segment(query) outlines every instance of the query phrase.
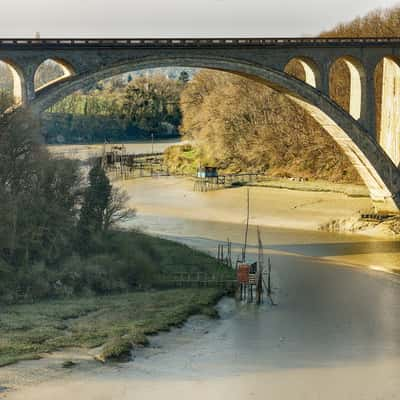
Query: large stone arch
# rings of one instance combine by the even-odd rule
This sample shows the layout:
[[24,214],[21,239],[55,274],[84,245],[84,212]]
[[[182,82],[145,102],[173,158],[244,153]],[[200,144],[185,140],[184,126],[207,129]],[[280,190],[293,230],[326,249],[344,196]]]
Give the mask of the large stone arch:
[[176,66],[205,68],[218,70],[240,75],[261,83],[286,95],[306,110],[315,120],[319,122],[343,150],[359,173],[369,190],[371,198],[378,209],[388,211],[398,211],[400,204],[400,174],[398,169],[384,151],[362,126],[362,125],[322,92],[299,80],[283,72],[257,64],[235,59],[214,56],[210,57],[190,56],[180,57],[164,56],[160,55],[156,57],[146,57],[138,59],[129,59],[108,65],[103,64],[93,68],[87,72],[72,76],[67,79],[44,88],[38,91],[36,97],[29,105],[30,111],[39,114],[58,101],[77,90],[88,87],[100,80],[130,71],[153,68]]

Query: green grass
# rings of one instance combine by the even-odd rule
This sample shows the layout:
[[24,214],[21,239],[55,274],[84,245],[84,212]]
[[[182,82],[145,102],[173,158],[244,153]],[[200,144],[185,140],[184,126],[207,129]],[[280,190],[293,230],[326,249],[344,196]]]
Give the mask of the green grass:
[[192,175],[196,174],[199,163],[200,155],[198,150],[190,145],[175,145],[167,148],[164,153],[164,159],[170,171],[175,174]]
[[74,254],[60,261],[59,265],[55,266],[37,265],[17,268],[0,264],[0,308],[2,303],[9,304],[35,302],[43,300],[70,297],[88,297],[98,295],[108,295],[128,292],[135,290],[167,288],[171,286],[165,283],[173,273],[187,272],[196,273],[200,272],[216,274],[220,278],[232,279],[233,271],[208,254],[199,251],[182,244],[133,231],[110,231],[96,243],[94,250],[87,258]]
[[104,345],[99,358],[104,361],[108,359],[118,359],[129,352],[132,347],[147,344],[147,335],[168,330],[172,327],[181,325],[189,316],[201,313],[215,317],[213,306],[224,293],[221,289],[204,288],[202,289],[180,289],[157,291],[135,292],[118,295],[41,302],[32,304],[1,306],[0,313],[0,367],[20,360],[40,358],[41,354],[69,347],[93,348]]

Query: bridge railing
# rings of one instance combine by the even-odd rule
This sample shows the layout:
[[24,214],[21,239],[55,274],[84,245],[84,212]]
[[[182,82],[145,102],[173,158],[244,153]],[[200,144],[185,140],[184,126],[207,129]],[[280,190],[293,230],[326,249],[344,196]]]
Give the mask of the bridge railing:
[[380,44],[387,44],[400,43],[400,37],[389,37],[375,38],[371,37],[359,38],[346,37],[342,38],[331,38],[327,37],[323,38],[280,38],[275,38],[110,38],[47,38],[43,39],[29,38],[0,38],[0,47],[15,46],[92,46],[118,47],[120,46],[139,47],[145,47],[158,46],[169,47],[192,46],[241,46],[245,45],[254,46],[259,46],[306,45],[334,45],[353,44],[357,45]]

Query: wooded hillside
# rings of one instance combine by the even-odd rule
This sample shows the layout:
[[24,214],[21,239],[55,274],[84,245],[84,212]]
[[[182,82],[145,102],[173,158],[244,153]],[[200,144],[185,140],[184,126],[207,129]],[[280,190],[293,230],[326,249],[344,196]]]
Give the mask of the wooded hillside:
[[256,82],[227,73],[204,70],[196,75],[183,91],[181,99],[181,106],[183,114],[183,123],[181,128],[187,139],[193,140],[199,151],[198,163],[215,165],[230,172],[250,171],[265,172],[289,176],[317,177],[339,181],[358,181],[358,176],[337,145],[306,112],[284,96]]
[[[182,93],[181,102],[183,121],[181,129],[185,137],[194,140],[198,148],[196,162],[200,164],[212,164],[230,171],[266,171],[275,174],[322,178],[334,181],[362,182],[360,177],[331,137],[310,117],[298,106],[285,97],[259,84],[230,74],[202,71],[195,76]],[[340,24],[333,29],[322,34],[327,37],[400,36],[400,6],[389,10],[377,10],[346,24]],[[332,67],[330,78],[330,96],[347,111],[349,107],[349,97],[350,75],[344,60],[339,60]],[[382,65],[377,67],[376,86],[377,110],[380,106],[380,83],[382,79]],[[301,66],[294,61],[286,71],[300,79],[304,79]],[[378,126],[380,116],[377,111]]]

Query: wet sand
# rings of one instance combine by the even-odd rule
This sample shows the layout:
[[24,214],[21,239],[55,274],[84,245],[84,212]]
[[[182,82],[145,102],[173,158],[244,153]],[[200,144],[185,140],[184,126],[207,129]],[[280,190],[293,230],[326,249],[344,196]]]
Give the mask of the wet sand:
[[[220,190],[203,193],[193,191],[193,183],[190,179],[170,177],[146,178],[117,183],[126,190],[131,198],[130,205],[138,210],[143,215],[161,215],[165,217],[176,217],[197,220],[243,223],[246,216],[246,192],[247,188],[243,187]],[[254,225],[310,230],[318,230],[321,224],[325,224],[334,219],[349,218],[359,211],[370,209],[372,205],[370,198],[361,198],[349,197],[345,194],[328,192],[312,192],[260,187],[252,187],[250,191],[251,205],[251,214],[250,223]]]
[[[72,399],[97,400],[131,400],[135,399],[152,400],[160,399],[171,400],[182,399],[205,400],[223,400],[227,399],[238,400],[248,399],[263,400],[270,398],[276,399],[305,400],[322,400],[389,399],[399,399],[398,393],[400,388],[398,382],[398,375],[395,371],[398,366],[397,362],[389,362],[378,366],[374,364],[366,365],[359,368],[356,375],[351,367],[341,368],[331,368],[328,372],[317,368],[291,370],[289,377],[286,371],[275,371],[269,374],[263,373],[243,374],[239,377],[210,378],[197,380],[158,380],[154,382],[150,380],[126,380],[120,377],[115,377],[112,384],[94,379],[82,379],[73,383],[57,382],[42,388],[32,389],[16,396],[10,396],[10,399],[21,400],[68,400]],[[60,385],[64,387],[64,391],[60,391]],[[359,388],[349,390],[350,386]]]

